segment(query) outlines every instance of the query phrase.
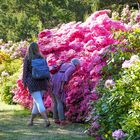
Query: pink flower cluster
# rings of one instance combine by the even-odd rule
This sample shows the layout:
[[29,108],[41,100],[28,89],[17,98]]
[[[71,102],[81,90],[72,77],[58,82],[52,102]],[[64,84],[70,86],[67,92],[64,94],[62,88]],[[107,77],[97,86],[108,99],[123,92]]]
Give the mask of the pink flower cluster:
[[135,21],[138,23],[140,23],[140,12],[138,13],[137,14],[135,18]]
[[31,109],[32,107],[32,98],[28,91],[28,89],[24,89],[24,87],[21,79],[19,79],[18,81],[17,79],[17,84],[18,88],[17,89],[13,89],[13,91],[12,91],[14,94],[13,101],[17,103],[18,103],[26,108]]
[[[94,13],[84,22],[71,22],[66,24],[62,24],[59,28],[50,29],[46,29],[39,33],[38,38],[38,44],[42,53],[46,56],[49,66],[56,64],[61,62],[60,61],[66,62],[75,57],[79,58],[81,61],[81,68],[74,73],[71,78],[65,90],[67,94],[66,103],[66,115],[69,120],[74,121],[81,122],[79,121],[84,121],[85,117],[89,113],[90,109],[89,100],[97,100],[99,96],[92,92],[99,81],[101,74],[102,67],[106,65],[106,61],[102,56],[107,52],[109,45],[113,44],[117,42],[113,37],[113,32],[119,30],[126,31],[127,29],[123,23],[119,21],[115,21],[111,19],[108,15],[110,12],[110,10],[101,10],[103,11],[98,11]],[[29,96],[22,87],[18,85],[18,89],[15,95],[17,97],[19,93],[25,96]],[[46,99],[46,106],[51,107],[51,99],[48,97],[50,99]],[[16,98],[16,102],[20,99],[21,101],[21,97]]]

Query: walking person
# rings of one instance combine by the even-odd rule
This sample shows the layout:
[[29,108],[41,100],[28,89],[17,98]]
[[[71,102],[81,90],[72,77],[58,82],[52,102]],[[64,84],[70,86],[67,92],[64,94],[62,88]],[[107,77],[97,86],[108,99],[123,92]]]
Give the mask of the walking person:
[[64,112],[65,98],[64,86],[67,84],[71,76],[76,70],[78,67],[79,69],[80,63],[79,59],[75,58],[74,58],[70,61],[72,62],[67,63],[63,63],[60,68],[58,72],[52,75],[52,92],[53,108],[53,117],[55,121],[55,123],[62,125],[63,125],[67,124]]
[[[32,75],[32,60],[39,59],[44,59],[39,50],[38,44],[36,42],[32,42],[29,46],[25,57],[23,63],[23,83],[25,88],[28,87],[28,89],[33,99],[33,105],[31,115],[30,121],[28,125],[31,126],[33,125],[33,121],[35,117],[39,112],[44,119],[45,121],[45,127],[51,126],[49,120],[47,116],[46,109],[44,105],[43,100],[42,98],[45,91],[47,91],[50,86],[50,77],[49,77],[42,79],[34,79]],[[47,62],[45,60],[46,64],[47,66]]]

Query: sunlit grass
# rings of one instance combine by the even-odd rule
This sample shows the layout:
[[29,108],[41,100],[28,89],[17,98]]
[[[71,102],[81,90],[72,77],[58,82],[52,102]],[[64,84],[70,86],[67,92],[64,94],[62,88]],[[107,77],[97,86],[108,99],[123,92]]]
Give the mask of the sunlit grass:
[[1,111],[3,111],[12,110],[10,111],[15,110],[24,110],[24,108],[22,106],[18,105],[8,105],[0,101],[0,107],[1,105],[0,110]]

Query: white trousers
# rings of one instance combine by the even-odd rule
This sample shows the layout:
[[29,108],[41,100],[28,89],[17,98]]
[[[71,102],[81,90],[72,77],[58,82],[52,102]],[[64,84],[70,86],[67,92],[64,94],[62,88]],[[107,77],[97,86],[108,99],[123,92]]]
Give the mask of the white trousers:
[[34,92],[31,94],[33,99],[33,103],[32,114],[36,114],[44,112],[46,109],[43,102],[43,97],[42,99],[44,92],[45,91],[38,91]]

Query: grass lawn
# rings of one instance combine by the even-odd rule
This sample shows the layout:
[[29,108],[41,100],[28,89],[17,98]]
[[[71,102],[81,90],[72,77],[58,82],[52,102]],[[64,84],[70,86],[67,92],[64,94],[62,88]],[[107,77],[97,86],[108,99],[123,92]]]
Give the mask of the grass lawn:
[[66,126],[59,126],[53,123],[52,119],[50,119],[51,123],[51,125],[49,128],[45,128],[44,126],[44,122],[42,118],[38,117],[35,120],[35,125],[31,127],[28,127],[27,125],[28,119],[29,121],[30,112],[22,108],[21,106],[17,105],[7,105],[1,102],[0,103],[0,140],[92,140],[94,139],[90,137],[85,134],[84,132],[86,128],[85,125],[81,124],[70,124]]

